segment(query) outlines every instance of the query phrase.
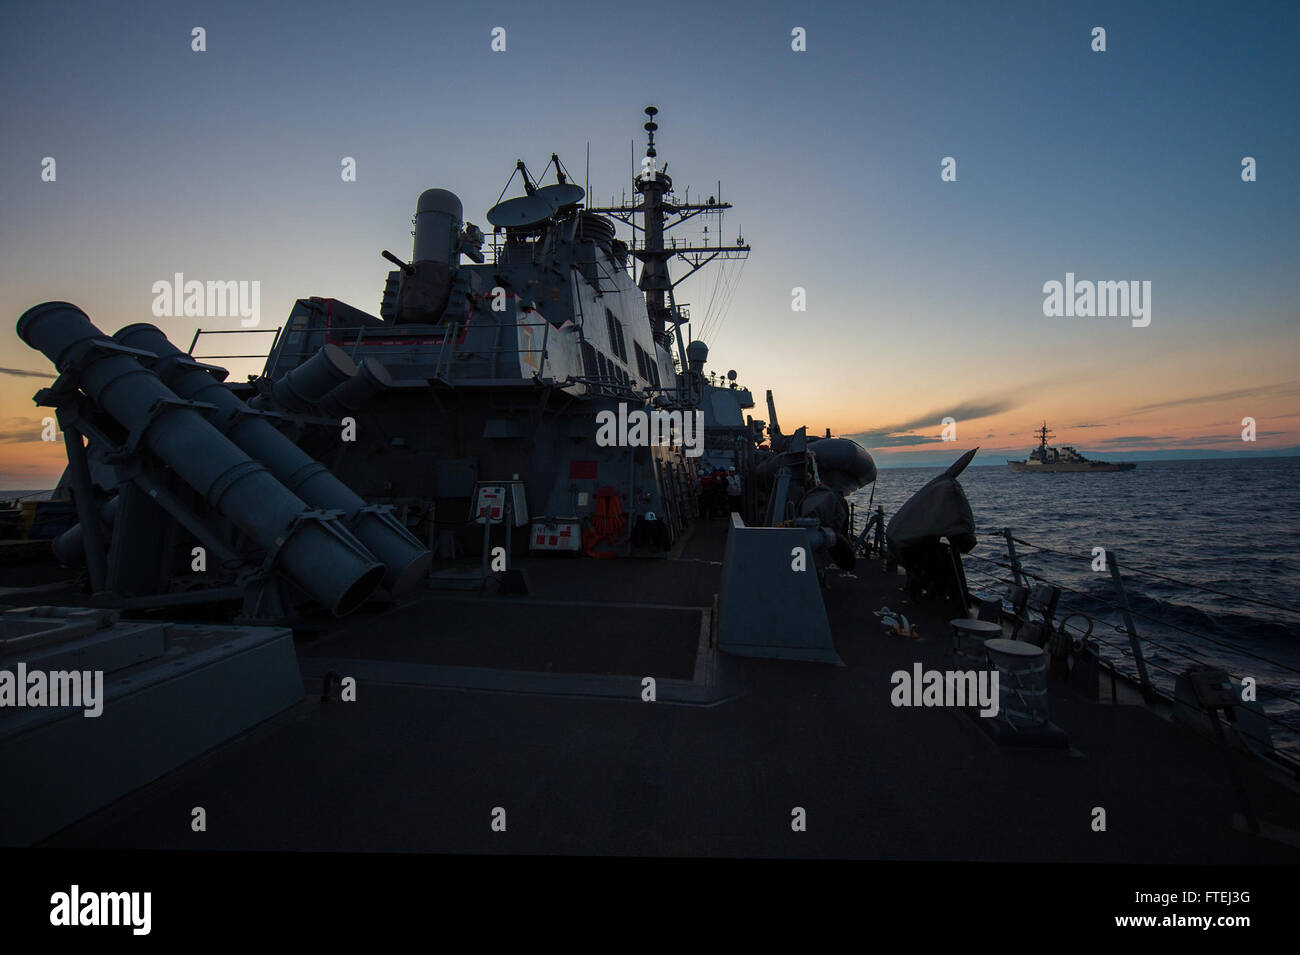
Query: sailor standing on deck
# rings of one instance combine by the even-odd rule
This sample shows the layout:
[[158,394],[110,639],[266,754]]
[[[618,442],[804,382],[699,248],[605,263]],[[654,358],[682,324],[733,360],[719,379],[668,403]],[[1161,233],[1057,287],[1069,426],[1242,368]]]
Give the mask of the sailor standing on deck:
[[736,471],[735,466],[729,466],[726,477],[727,515],[740,512],[741,507],[742,484],[740,475]]
[[707,516],[711,519],[721,515],[723,507],[723,498],[722,481],[720,469],[709,468],[709,472],[706,478],[704,497],[706,505]]

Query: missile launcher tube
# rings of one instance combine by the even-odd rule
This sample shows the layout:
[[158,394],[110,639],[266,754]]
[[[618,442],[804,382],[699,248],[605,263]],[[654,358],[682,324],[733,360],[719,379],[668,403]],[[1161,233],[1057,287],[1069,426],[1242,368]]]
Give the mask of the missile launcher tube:
[[[352,378],[356,372],[356,365],[344,350],[333,344],[325,344],[315,355],[273,383],[271,394],[274,405],[289,411],[299,413],[313,413],[317,402],[332,389]],[[258,408],[266,407],[266,402],[256,399],[254,403]]]
[[379,585],[385,569],[339,522],[312,512],[308,505],[277,481],[267,468],[255,461],[164,385],[154,372],[106,337],[78,307],[64,302],[48,302],[29,309],[17,322],[17,333],[25,343],[46,355],[62,373],[77,368],[81,390],[101,409],[129,431],[131,439],[147,447],[213,507],[263,549],[276,555],[276,563],[287,577],[337,615],[356,609]]
[[393,387],[393,380],[384,366],[372,359],[365,359],[353,377],[337,385],[320,399],[316,407],[321,414],[337,420],[361,409],[375,397]]
[[207,371],[179,349],[155,326],[144,322],[122,328],[112,337],[122,345],[151,353],[161,359],[157,372],[180,397],[214,405],[218,410],[217,427],[253,459],[262,463],[293,493],[315,507],[342,511],[350,530],[385,566],[384,586],[394,593],[406,590],[428,573],[432,554],[387,511],[369,508],[368,503],[266,420],[251,409]]

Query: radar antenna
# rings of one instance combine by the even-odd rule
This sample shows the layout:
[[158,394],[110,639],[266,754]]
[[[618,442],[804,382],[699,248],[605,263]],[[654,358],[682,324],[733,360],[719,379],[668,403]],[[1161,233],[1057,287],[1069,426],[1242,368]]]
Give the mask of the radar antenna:
[[1050,437],[1054,437],[1054,433],[1048,430],[1045,420],[1044,420],[1038,432],[1040,436],[1040,449],[1046,450],[1047,446],[1047,439]]
[[[631,227],[634,237],[628,251],[643,264],[637,286],[645,293],[648,312],[656,339],[666,345],[669,339],[668,325],[678,326],[690,319],[684,309],[677,306],[672,291],[686,279],[716,259],[745,259],[751,248],[740,239],[733,245],[710,245],[706,236],[704,245],[674,244],[666,248],[664,236],[667,231],[700,214],[719,215],[732,206],[711,197],[707,204],[678,202],[673,193],[671,178],[667,174],[667,164],[657,169],[657,149],[655,141],[657,108],[649,105],[645,110],[647,121],[643,127],[647,133],[647,146],[641,172],[634,178],[634,188],[641,198],[630,203],[593,208],[588,211],[613,217]],[[667,263],[674,258],[683,260],[690,268],[676,280],[671,277]],[[641,214],[641,225],[635,221],[637,212]]]

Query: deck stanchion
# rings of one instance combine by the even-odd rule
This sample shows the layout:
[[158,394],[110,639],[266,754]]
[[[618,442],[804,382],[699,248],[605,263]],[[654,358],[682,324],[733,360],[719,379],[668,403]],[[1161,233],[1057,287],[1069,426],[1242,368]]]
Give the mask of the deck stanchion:
[[59,408],[56,412],[58,423],[63,433],[75,506],[82,531],[86,565],[90,578],[92,595],[105,590],[107,578],[107,552],[92,484],[84,439],[71,412],[66,408]]
[[1155,693],[1148,674],[1141,645],[1130,609],[1115,553],[1112,549],[1107,552],[1107,562],[1112,579],[1116,589],[1119,603],[1140,680],[1142,691],[1147,702],[1152,702],[1155,698]]
[[1008,553],[1015,582],[1017,586],[1024,586],[1022,578],[1022,573],[1020,563],[1015,549],[1014,538],[1010,528],[1004,528],[1003,533],[1007,543]]

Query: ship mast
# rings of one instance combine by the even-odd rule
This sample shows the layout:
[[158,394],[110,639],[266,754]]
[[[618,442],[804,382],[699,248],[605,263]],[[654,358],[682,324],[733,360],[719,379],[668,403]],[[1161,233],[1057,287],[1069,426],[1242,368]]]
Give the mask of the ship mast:
[[[676,201],[672,191],[672,181],[665,171],[657,168],[655,140],[657,107],[649,106],[645,109],[648,140],[641,171],[634,179],[634,189],[643,198],[630,204],[606,207],[588,208],[589,212],[608,215],[633,227],[631,254],[643,263],[638,286],[645,294],[648,313],[656,340],[667,347],[670,342],[668,328],[688,321],[690,316],[674,302],[673,290],[687,278],[715,259],[744,259],[751,249],[739,237],[734,245],[665,244],[665,232],[698,215],[720,215],[732,206],[712,196],[703,204]],[[675,281],[671,277],[667,262],[678,257],[691,267]],[[635,222],[636,213],[641,213],[642,225]]]
[[1041,427],[1038,432],[1040,435],[1040,443],[1039,448],[1045,452],[1047,447],[1047,438],[1055,435],[1049,431],[1044,420]]

